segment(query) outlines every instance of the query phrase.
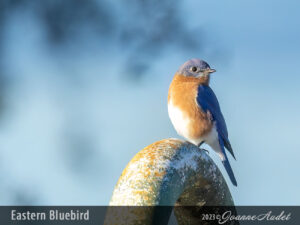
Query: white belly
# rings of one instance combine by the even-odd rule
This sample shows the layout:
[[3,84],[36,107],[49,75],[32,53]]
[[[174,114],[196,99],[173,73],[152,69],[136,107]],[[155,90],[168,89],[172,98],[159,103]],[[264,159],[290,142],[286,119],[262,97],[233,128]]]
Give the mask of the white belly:
[[219,139],[215,124],[214,124],[211,131],[207,134],[203,136],[199,139],[191,141],[193,143],[197,145],[203,141],[208,145],[218,154],[222,161],[223,160],[225,159],[221,148],[219,143]]
[[172,100],[170,100],[168,106],[168,110],[169,116],[174,127],[178,134],[184,137],[189,140],[189,131],[188,127],[190,122],[189,118],[179,109],[181,108],[176,107],[172,104]]
[[212,129],[210,132],[203,136],[198,138],[198,139],[191,138],[189,134],[189,128],[190,120],[180,108],[176,107],[173,105],[171,100],[170,99],[168,106],[168,110],[169,116],[174,127],[178,134],[182,136],[188,140],[190,142],[196,145],[200,144],[203,141],[207,144],[215,151],[221,156],[222,154],[221,149],[219,144],[218,135],[215,124],[214,124]]

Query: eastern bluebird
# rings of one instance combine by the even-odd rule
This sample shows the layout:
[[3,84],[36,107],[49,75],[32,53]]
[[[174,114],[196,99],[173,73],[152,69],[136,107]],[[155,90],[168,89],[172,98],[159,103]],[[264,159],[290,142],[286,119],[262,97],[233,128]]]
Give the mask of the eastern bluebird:
[[191,59],[183,64],[176,73],[170,85],[168,96],[168,110],[171,121],[178,134],[182,136],[194,144],[200,147],[201,144],[205,142],[207,144],[218,154],[233,184],[237,187],[237,183],[225,152],[225,148],[235,157],[230,143],[228,137],[227,127],[217,99],[213,91],[209,86],[210,74],[216,71],[209,66],[205,61],[198,59]]

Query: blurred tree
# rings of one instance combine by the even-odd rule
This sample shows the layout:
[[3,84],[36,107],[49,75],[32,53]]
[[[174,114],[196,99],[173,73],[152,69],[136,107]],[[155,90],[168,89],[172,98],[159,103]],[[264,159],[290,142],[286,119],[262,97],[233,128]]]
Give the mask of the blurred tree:
[[[64,0],[66,1],[52,0],[39,1],[35,0],[29,1],[22,0],[18,1],[2,0],[0,10],[1,26],[0,31],[3,31],[3,27],[8,19],[12,11],[21,8],[32,12],[32,13],[42,25],[41,29],[46,30],[45,42],[55,48],[56,51],[67,51],[64,47],[70,45],[74,48],[80,49],[86,41],[86,33],[89,32],[98,37],[100,46],[108,45],[117,46],[124,50],[129,51],[129,54],[123,54],[126,58],[124,66],[128,76],[135,80],[143,76],[150,66],[149,62],[155,61],[162,52],[170,46],[174,46],[180,51],[200,51],[202,44],[201,31],[195,35],[192,30],[187,29],[184,19],[180,13],[180,5],[179,1],[165,0],[144,1],[136,0],[126,0],[119,2],[113,2],[92,0],[88,1],[82,0]],[[4,41],[0,36],[0,42]]]
[[[87,78],[89,73],[89,66],[96,66],[102,70],[97,76],[104,76],[108,66],[117,67],[122,73],[115,72],[117,76],[122,76],[133,83],[142,80],[148,73],[152,65],[160,59],[162,55],[170,50],[189,55],[196,55],[202,50],[204,45],[212,48],[205,40],[202,30],[189,30],[181,4],[178,0],[126,0],[122,1],[94,0],[46,0],[42,1],[34,0],[0,0],[0,116],[3,116],[3,109],[10,108],[9,104],[5,105],[6,101],[12,105],[23,102],[24,92],[28,91],[26,97],[30,98],[49,88],[42,97],[37,100],[37,108],[47,106],[51,109],[57,107],[57,112],[65,123],[56,122],[62,126],[52,131],[64,140],[57,141],[54,137],[45,137],[58,142],[54,146],[68,171],[76,177],[83,177],[92,181],[94,175],[93,171],[104,171],[105,163],[107,156],[101,151],[98,140],[100,135],[98,129],[92,130],[91,126],[94,121],[82,125],[82,121],[89,117],[90,105],[82,106],[86,99],[80,97],[86,95],[89,99],[92,94],[86,91],[91,85],[93,80]],[[21,189],[13,192],[15,202],[37,202],[40,197]],[[20,90],[21,85],[14,89],[9,84],[24,83],[30,87]],[[19,77],[28,75],[29,79],[27,83]],[[20,136],[29,130],[20,128]],[[27,120],[23,115],[22,110],[20,121]],[[40,106],[38,101],[45,101],[44,105]],[[87,62],[82,66],[76,62]],[[14,121],[13,113],[8,113]],[[13,149],[16,153],[21,149]],[[16,98],[9,98],[15,94]],[[22,49],[25,45],[30,47]],[[48,102],[53,100],[53,105]],[[96,61],[92,61],[95,55]],[[21,198],[23,192],[25,197]]]

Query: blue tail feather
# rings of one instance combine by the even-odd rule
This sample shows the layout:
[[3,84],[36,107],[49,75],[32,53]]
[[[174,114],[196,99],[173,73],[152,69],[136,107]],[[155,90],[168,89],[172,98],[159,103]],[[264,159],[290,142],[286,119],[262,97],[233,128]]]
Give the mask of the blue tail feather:
[[229,160],[228,162],[227,156],[225,157],[226,159],[223,161],[222,162],[228,174],[230,179],[234,186],[237,186],[237,182],[235,178],[234,174],[230,165]]
[[222,160],[222,162],[228,174],[230,179],[234,186],[237,186],[237,182],[236,180],[233,172],[228,159],[225,151],[223,142],[221,138],[219,138],[219,143],[222,150],[223,156],[224,154],[224,160]]

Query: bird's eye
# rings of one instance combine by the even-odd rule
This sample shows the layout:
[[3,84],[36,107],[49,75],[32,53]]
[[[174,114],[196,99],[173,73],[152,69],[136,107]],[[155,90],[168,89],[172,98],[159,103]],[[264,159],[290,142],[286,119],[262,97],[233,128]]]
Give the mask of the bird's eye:
[[194,72],[198,71],[197,70],[197,67],[194,66],[190,69]]

